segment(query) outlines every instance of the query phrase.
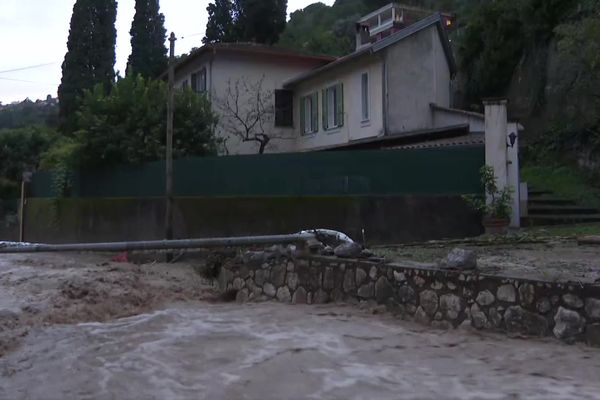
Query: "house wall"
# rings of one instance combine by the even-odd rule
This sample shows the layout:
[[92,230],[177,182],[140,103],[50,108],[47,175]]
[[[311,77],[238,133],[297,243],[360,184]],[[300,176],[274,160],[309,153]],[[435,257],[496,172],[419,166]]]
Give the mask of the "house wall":
[[387,134],[397,134],[416,130],[433,128],[433,114],[430,108],[430,103],[434,103],[447,108],[450,104],[450,74],[448,64],[436,26],[431,26],[394,45],[388,47],[385,51],[385,56],[387,83]]
[[[223,153],[232,155],[243,154],[254,154],[258,152],[259,145],[254,142],[244,142],[237,136],[232,133],[231,125],[239,127],[231,113],[224,112],[222,105],[226,97],[231,81],[232,89],[238,81],[242,84],[246,83],[250,87],[255,86],[263,79],[262,88],[269,105],[274,108],[274,90],[283,87],[283,82],[323,64],[323,62],[304,59],[254,53],[217,50],[216,54],[208,53],[199,57],[191,63],[183,67],[176,73],[176,86],[181,86],[185,79],[190,80],[190,75],[195,72],[207,67],[207,85],[214,112],[218,115],[219,119],[216,132],[217,136],[225,140]],[[274,139],[267,148],[267,152],[284,152],[293,150],[293,128],[280,128],[274,126],[274,115],[270,115],[265,124],[268,134],[287,139]],[[248,113],[244,109],[251,100],[251,95],[243,95],[244,90],[238,102],[242,109],[240,113],[244,118]]]
[[[347,143],[355,140],[383,135],[383,103],[382,78],[383,62],[379,56],[370,56],[345,66],[326,72],[299,85],[294,91],[294,128],[296,140],[294,144],[297,151],[317,149],[330,146]],[[342,127],[324,130],[323,123],[323,100],[322,91],[326,88],[339,83],[343,83],[344,100],[344,122]],[[301,131],[300,116],[300,102],[303,96],[316,92],[318,93],[319,102],[318,113],[318,132],[308,135],[303,135]],[[363,123],[362,116],[361,78],[366,71],[369,75],[369,100],[370,110],[369,121]]]

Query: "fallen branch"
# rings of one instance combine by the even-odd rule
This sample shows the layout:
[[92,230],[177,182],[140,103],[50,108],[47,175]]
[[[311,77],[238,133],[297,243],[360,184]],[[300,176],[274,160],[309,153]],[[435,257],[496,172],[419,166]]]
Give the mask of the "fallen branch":
[[583,236],[585,237],[580,237],[577,239],[578,245],[600,245],[600,236]]

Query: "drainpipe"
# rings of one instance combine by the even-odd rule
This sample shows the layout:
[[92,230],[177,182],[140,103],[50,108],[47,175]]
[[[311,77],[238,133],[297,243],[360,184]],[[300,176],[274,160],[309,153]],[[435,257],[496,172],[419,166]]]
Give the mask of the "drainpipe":
[[387,65],[387,51],[382,58],[382,95],[383,99],[382,104],[383,129],[383,136],[387,136],[389,131],[388,128],[388,88]]

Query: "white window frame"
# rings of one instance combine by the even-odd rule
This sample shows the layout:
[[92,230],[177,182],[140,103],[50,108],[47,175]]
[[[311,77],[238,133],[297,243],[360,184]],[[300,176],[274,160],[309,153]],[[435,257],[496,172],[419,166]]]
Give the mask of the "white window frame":
[[[326,87],[322,92],[322,98],[323,127],[325,131],[335,130],[343,126],[344,113],[343,84],[342,82],[337,82]],[[338,107],[341,107],[341,113],[338,113]]]
[[[318,92],[313,92],[301,97],[300,102],[300,120],[301,134],[304,136],[311,135],[317,133],[319,128],[318,125]],[[317,102],[317,104],[313,104],[313,100]],[[316,115],[313,115],[313,111],[316,111]]]
[[360,75],[361,95],[361,122],[366,123],[370,121],[371,108],[370,93],[370,77],[368,72],[364,72]]

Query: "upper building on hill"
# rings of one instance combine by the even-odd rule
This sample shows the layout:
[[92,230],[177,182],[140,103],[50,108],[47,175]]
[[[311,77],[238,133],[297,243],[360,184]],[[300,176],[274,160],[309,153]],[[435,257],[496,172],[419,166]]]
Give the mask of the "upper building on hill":
[[391,4],[358,20],[357,51],[340,58],[308,54],[267,46],[238,43],[209,44],[195,51],[176,66],[176,86],[189,87],[208,96],[218,117],[217,135],[223,140],[223,154],[250,154],[260,152],[287,152],[347,148],[395,146],[414,141],[463,136],[480,145],[483,137],[472,132],[483,132],[483,115],[451,109],[451,86],[456,67],[446,29],[453,24],[448,14],[427,14],[421,10],[396,4]]

